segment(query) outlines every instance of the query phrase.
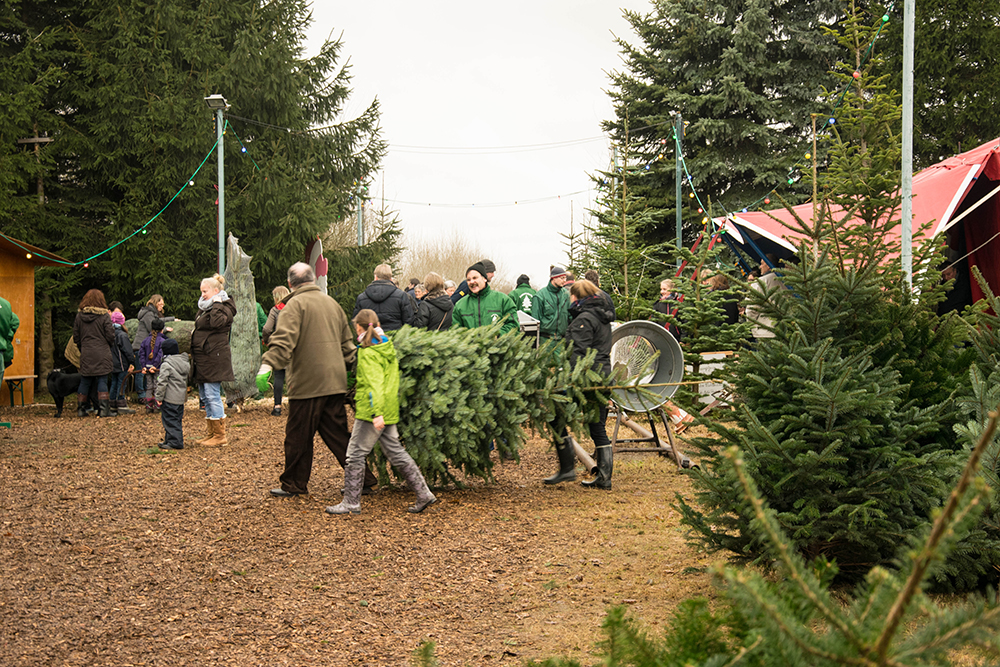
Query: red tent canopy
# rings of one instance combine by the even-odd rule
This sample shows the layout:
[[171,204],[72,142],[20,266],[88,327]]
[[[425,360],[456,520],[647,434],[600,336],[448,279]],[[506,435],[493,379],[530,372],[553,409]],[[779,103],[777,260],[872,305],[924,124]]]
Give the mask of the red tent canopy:
[[[945,233],[950,247],[962,255],[969,253],[968,263],[979,267],[994,291],[1000,291],[1000,239],[991,244],[1000,232],[1000,197],[996,196],[1000,178],[1000,137],[967,152],[952,157],[919,172],[913,179],[913,229],[932,221],[932,235]],[[770,216],[790,224],[794,219],[787,209],[738,213],[729,219],[718,218],[717,223],[723,226],[738,244],[748,246],[748,239],[757,243],[761,238],[793,252],[800,237]],[[812,203],[792,207],[797,215],[805,221],[812,221]],[[973,300],[981,298],[982,294],[977,283],[972,280]],[[890,233],[898,238],[901,228],[897,225]]]

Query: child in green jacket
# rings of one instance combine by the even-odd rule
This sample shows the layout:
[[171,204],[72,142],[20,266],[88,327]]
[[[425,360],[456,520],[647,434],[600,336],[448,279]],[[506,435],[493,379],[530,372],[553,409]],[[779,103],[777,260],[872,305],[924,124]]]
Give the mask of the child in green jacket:
[[399,420],[399,365],[392,342],[384,335],[375,312],[369,309],[361,309],[354,320],[359,343],[355,398],[356,410],[354,425],[347,450],[343,501],[339,505],[327,507],[325,511],[330,514],[359,514],[366,458],[378,441],[388,461],[402,474],[417,497],[416,503],[407,509],[412,513],[418,513],[438,501],[429,489],[419,468],[400,442],[396,425]]

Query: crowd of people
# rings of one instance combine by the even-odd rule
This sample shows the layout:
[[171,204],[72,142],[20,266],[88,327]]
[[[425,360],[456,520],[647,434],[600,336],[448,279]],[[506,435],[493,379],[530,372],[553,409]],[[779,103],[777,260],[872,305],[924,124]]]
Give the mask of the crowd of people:
[[[261,391],[273,390],[273,415],[281,416],[284,401],[288,404],[284,441],[285,463],[279,486],[269,492],[277,498],[307,494],[313,459],[313,439],[317,433],[345,470],[344,502],[326,509],[331,515],[360,513],[360,497],[375,492],[377,480],[364,459],[376,442],[414,491],[418,500],[409,510],[417,513],[437,501],[398,439],[398,362],[388,333],[407,325],[434,331],[497,325],[500,334],[519,329],[518,310],[537,322],[539,345],[557,350],[556,341],[569,341],[570,363],[596,349],[595,368],[606,376],[611,372],[611,327],[616,317],[614,300],[600,288],[600,277],[592,270],[577,281],[563,266],[551,266],[546,284],[535,291],[527,275],[520,275],[509,294],[493,288],[495,264],[486,258],[470,265],[459,285],[432,272],[400,289],[389,265],[381,264],[374,269],[371,283],[357,296],[351,320],[335,300],[321,291],[312,268],[301,262],[288,269],[287,285],[272,290],[273,305],[267,313],[258,305],[258,323],[264,350],[257,382]],[[225,279],[217,274],[202,280],[189,355],[180,352],[170,333],[163,296],[154,293],[139,311],[137,334],[129,341],[120,302],[107,303],[101,290],[90,289],[79,304],[71,342],[78,352],[78,415],[85,416],[92,410],[102,417],[131,412],[124,397],[125,378],[131,373],[147,413],[160,413],[165,434],[160,448],[184,449],[182,419],[189,385],[196,385],[205,418],[205,434],[194,443],[208,447],[228,444],[222,382],[235,380],[229,341],[236,306],[225,290]],[[607,407],[589,428],[596,448],[594,478],[581,483],[587,488],[612,489],[613,454],[605,426]],[[562,436],[557,446],[559,472],[543,480],[547,485],[576,480],[574,444],[564,425],[555,425]],[[666,320],[676,312],[679,297],[671,280],[663,280],[655,310]],[[772,258],[761,261],[761,278],[750,285],[763,295],[780,286]],[[347,430],[348,370],[357,367],[354,431]],[[744,315],[754,324],[754,337],[770,336],[770,322],[749,306]],[[706,281],[710,290],[729,289],[725,274],[716,274]],[[725,319],[732,324],[740,317],[736,301],[726,302]],[[684,335],[672,322],[668,329],[680,340]],[[96,406],[88,406],[91,389],[96,389]],[[0,301],[0,318],[10,310]]]

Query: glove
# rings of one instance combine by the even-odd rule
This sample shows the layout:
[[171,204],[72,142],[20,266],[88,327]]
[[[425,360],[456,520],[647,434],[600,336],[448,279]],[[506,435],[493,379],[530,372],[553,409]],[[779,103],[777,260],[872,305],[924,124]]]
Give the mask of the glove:
[[270,388],[270,383],[272,372],[272,368],[266,364],[262,364],[256,376],[256,385],[260,393],[266,393]]

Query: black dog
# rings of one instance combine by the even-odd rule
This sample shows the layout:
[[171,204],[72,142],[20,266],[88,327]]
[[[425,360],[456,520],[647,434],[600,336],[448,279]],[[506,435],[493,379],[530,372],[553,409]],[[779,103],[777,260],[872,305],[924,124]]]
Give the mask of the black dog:
[[[55,418],[61,417],[65,397],[77,394],[82,375],[75,372],[66,372],[62,369],[55,369],[48,374],[46,382],[48,392],[54,399],[56,406]],[[96,383],[92,383],[90,401],[92,409],[97,407],[96,388]]]

